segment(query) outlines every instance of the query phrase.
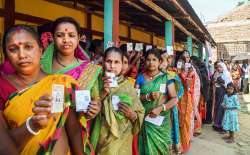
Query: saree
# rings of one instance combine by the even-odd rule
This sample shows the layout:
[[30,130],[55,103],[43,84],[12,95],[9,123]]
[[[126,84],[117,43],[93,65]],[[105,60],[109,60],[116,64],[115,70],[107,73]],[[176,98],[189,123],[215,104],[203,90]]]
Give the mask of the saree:
[[194,81],[195,79],[193,74],[188,74],[184,72],[181,72],[180,75],[184,88],[184,93],[183,97],[179,100],[178,106],[179,116],[180,134],[181,152],[186,152],[189,150],[190,146],[191,134],[191,120],[193,108],[192,100],[192,96],[194,89]]
[[[141,131],[140,132],[138,136],[138,143],[139,151],[141,155],[168,155],[170,154],[171,144],[171,136],[170,115],[170,111],[172,110],[168,110],[160,113],[160,115],[164,117],[164,119],[161,125],[159,126],[153,124],[144,120]],[[140,74],[137,79],[137,85],[139,85],[140,86],[141,94],[144,95],[148,94],[152,92],[159,92],[161,83],[162,84],[167,84],[168,80],[167,75],[162,73],[161,73],[151,81],[146,81],[144,78],[143,74]],[[146,115],[154,108],[159,105],[159,102],[163,96],[167,94],[161,94],[159,98],[157,100],[153,101],[144,101],[142,102],[145,109],[145,113]]]
[[[110,94],[104,98],[102,109],[96,118],[92,125],[91,132],[91,142],[94,148],[97,155],[125,155],[132,154],[132,147],[133,135],[137,134],[140,131],[144,116],[144,109],[138,97],[135,89],[128,80],[121,76],[118,80],[118,87],[110,89]],[[133,111],[137,113],[137,120],[133,123],[119,112],[114,110],[112,103],[112,96],[120,96],[120,101],[125,104],[129,102],[131,104],[126,104],[131,107]],[[127,99],[122,99],[121,95],[122,96],[126,98]]]
[[[55,113],[51,119],[50,119],[47,127],[41,130],[39,134],[31,138],[24,147],[20,154],[22,155],[33,154],[43,155],[44,154],[51,154],[56,143],[62,136],[63,129],[71,106],[73,105],[72,99],[73,91],[77,86],[77,82],[69,76],[63,75],[49,75],[33,85],[11,95],[10,95],[8,100],[5,104],[3,111],[4,116],[8,124],[11,129],[16,128],[20,126],[26,122],[27,118],[33,115],[32,109],[34,106],[34,102],[38,100],[42,95],[47,94],[51,94],[52,86],[54,84],[60,84],[65,86],[64,111],[60,113]],[[67,152],[70,153],[69,147]]]
[[199,76],[197,72],[198,70],[194,67],[193,66],[195,78],[194,87],[194,92],[192,97],[193,99],[193,111],[192,120],[193,124],[191,128],[191,140],[192,138],[194,133],[196,134],[200,134],[201,132],[202,121],[199,111],[199,105],[201,97],[201,81]]

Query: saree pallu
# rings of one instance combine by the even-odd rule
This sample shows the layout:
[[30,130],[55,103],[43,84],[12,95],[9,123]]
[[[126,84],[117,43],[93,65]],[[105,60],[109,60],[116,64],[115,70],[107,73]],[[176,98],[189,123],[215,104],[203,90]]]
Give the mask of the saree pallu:
[[[171,136],[170,115],[170,110],[167,111],[159,113],[161,114],[159,115],[164,116],[164,120],[161,126],[157,126],[149,122],[145,121],[143,123],[142,128],[138,136],[138,144],[140,155],[168,155],[170,154],[171,144]],[[152,92],[159,92],[161,83],[162,84],[167,84],[167,78],[166,74],[163,74],[159,75],[151,81],[147,81],[144,79],[141,84],[139,84],[141,92],[141,94],[148,94]],[[143,105],[145,109],[146,113],[146,115],[154,108],[159,105],[159,102],[163,96],[162,94],[156,101],[143,101]],[[139,76],[144,78],[142,74]]]
[[[119,77],[118,82],[119,87],[115,88],[111,88],[110,95],[106,96],[103,102],[103,106],[101,112],[97,116],[93,122],[91,126],[91,142],[95,151],[97,155],[132,155],[132,147],[133,135],[137,134],[140,131],[144,116],[144,109],[138,97],[135,89],[130,83],[130,82],[122,77]],[[128,119],[121,113],[114,110],[112,103],[112,95],[121,96],[125,96],[131,100],[130,108],[137,113],[137,120],[133,123]],[[121,99],[120,103],[121,102],[125,104],[128,101],[122,101]]]
[[[194,78],[190,77],[189,77],[185,74],[185,73],[181,73],[180,76],[182,80],[184,87],[184,93],[183,97],[179,100],[178,106],[179,116],[180,136],[181,150],[181,152],[186,152],[189,150],[190,146],[191,134],[190,136],[191,130],[191,120],[193,109],[193,104],[192,97],[194,85]],[[188,83],[187,78],[189,78],[189,82]]]
[[195,67],[194,69],[195,75],[194,92],[192,97],[193,99],[193,121],[192,119],[193,126],[191,128],[191,140],[192,138],[194,133],[196,134],[200,134],[201,132],[202,121],[199,111],[199,105],[201,94],[201,82],[200,78],[197,73]]
[[[49,121],[48,126],[44,129],[42,129],[38,135],[32,137],[28,142],[23,149],[20,154],[23,155],[32,154],[51,154],[55,145],[57,141],[61,136],[70,108],[72,104],[72,98],[73,90],[77,87],[77,83],[74,79],[69,76],[63,75],[49,75],[41,80],[30,87],[19,92],[11,95],[9,99],[6,103],[3,113],[10,128],[16,128],[20,126],[26,122],[27,118],[33,115],[32,109],[34,106],[34,102],[38,100],[42,95],[47,94],[51,94],[53,84],[60,84],[65,86],[64,112],[60,113],[55,113]],[[68,149],[69,152],[69,146]]]
[[[179,124],[178,109],[178,105],[175,105],[171,110],[171,125],[172,131],[171,129],[172,146],[176,153],[180,152],[180,137]],[[175,89],[177,93],[178,99],[179,99],[183,96],[184,90],[181,79],[180,78],[176,72],[177,71],[167,71],[166,73],[169,80],[172,79],[173,79],[175,83]]]

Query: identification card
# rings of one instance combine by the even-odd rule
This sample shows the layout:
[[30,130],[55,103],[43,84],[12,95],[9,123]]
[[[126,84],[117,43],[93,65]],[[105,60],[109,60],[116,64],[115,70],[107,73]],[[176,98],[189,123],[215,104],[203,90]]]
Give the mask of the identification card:
[[127,43],[127,51],[133,51],[133,43]]
[[160,84],[160,91],[161,93],[165,93],[166,91],[166,84]]
[[116,95],[112,96],[112,101],[113,109],[116,111],[120,110],[119,109],[118,104],[120,103],[120,99],[119,96],[114,96]]
[[157,126],[161,126],[163,122],[164,118],[164,116],[158,116],[154,118],[147,116],[145,117],[145,121],[149,122]]
[[64,85],[58,84],[53,84],[52,87],[52,105],[51,112],[54,113],[63,112],[64,108]]
[[152,45],[147,45],[146,47],[146,51],[150,50],[151,48],[152,50]]
[[76,92],[75,90],[76,97],[75,95],[76,103],[76,110],[77,112],[84,111],[82,112],[87,112],[88,107],[91,101],[90,91],[88,90],[77,90]]
[[110,77],[110,86],[111,88],[118,87],[118,84],[117,79],[115,75],[115,73],[108,72],[104,73],[106,74],[106,76]]
[[167,53],[170,55],[174,55],[174,53],[173,46],[167,46]]
[[136,43],[135,47],[135,51],[142,51],[143,49],[143,43]]
[[180,60],[177,64],[177,69],[181,69],[182,67],[182,62]]
[[107,48],[112,47],[114,46],[114,42],[110,41],[108,41],[107,46]]

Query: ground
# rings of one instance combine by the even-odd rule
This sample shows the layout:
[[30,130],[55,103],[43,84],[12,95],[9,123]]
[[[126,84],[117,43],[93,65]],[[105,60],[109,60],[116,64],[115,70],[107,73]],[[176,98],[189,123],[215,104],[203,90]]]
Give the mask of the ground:
[[236,135],[236,142],[233,144],[228,144],[221,138],[225,135],[222,135],[216,132],[212,129],[211,125],[204,125],[203,128],[203,134],[198,137],[195,137],[192,142],[190,151],[184,154],[185,155],[250,155],[250,95],[240,95],[241,109],[239,112],[240,130]]

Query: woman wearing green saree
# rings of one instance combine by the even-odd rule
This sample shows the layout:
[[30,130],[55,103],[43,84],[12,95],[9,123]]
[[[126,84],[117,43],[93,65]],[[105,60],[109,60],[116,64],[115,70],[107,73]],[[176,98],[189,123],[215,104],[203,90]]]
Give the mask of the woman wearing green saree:
[[170,113],[172,107],[177,104],[178,99],[177,94],[175,89],[174,80],[168,78],[167,74],[162,73],[159,69],[159,66],[161,62],[161,55],[159,51],[154,49],[148,51],[146,55],[146,71],[138,76],[136,83],[136,87],[140,88],[141,95],[140,97],[142,102],[145,109],[145,119],[143,123],[142,128],[139,134],[139,142],[138,140],[139,150],[141,155],[170,155],[171,139]]
[[80,33],[80,27],[78,23],[74,19],[70,17],[62,17],[55,20],[53,24],[52,32],[54,40],[54,43],[50,44],[44,53],[41,59],[41,66],[44,71],[49,74],[66,74],[71,76],[78,81],[81,90],[91,90],[91,95],[92,101],[86,114],[88,118],[93,118],[99,112],[100,108],[99,81],[99,76],[102,71],[102,67],[97,65],[92,64],[86,56],[86,55],[79,45]]
[[[104,62],[105,74],[103,78],[103,91],[102,96],[104,96],[101,112],[97,116],[93,125],[91,136],[91,141],[95,149],[96,154],[101,155],[132,155],[132,145],[133,135],[138,133],[141,127],[143,121],[144,115],[144,109],[138,97],[135,89],[129,81],[123,77],[122,73],[123,59],[123,54],[120,49],[115,47],[111,47],[105,51]],[[113,74],[112,80],[108,74]],[[110,83],[117,83],[115,84],[111,87]]]

